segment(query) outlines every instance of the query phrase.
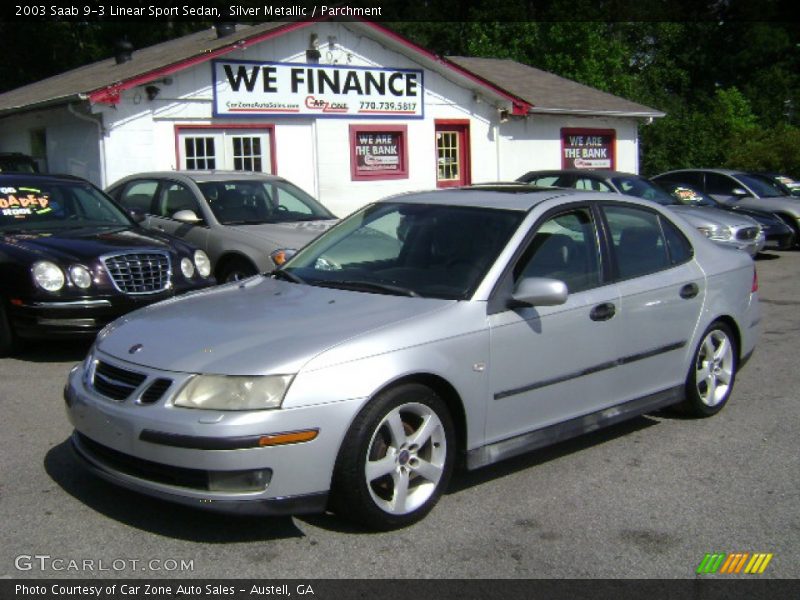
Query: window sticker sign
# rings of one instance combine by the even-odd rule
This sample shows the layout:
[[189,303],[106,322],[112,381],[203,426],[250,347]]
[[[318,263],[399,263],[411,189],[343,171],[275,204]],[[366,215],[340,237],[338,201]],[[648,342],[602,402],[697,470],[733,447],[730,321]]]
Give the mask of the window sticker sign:
[[214,117],[311,116],[319,118],[424,118],[423,71],[413,69],[397,69],[311,64],[212,60]]
[[47,194],[42,194],[40,190],[31,188],[19,188],[5,187],[0,189],[0,215],[7,218],[6,220],[15,220],[24,219],[34,215],[39,215],[46,214],[52,211],[50,204],[50,200]]
[[366,126],[350,125],[351,153],[351,173],[354,179],[385,179],[407,177],[406,154],[406,138],[407,128],[403,126]]
[[578,169],[615,169],[615,146],[616,130],[561,128],[562,168],[567,169],[573,168]]

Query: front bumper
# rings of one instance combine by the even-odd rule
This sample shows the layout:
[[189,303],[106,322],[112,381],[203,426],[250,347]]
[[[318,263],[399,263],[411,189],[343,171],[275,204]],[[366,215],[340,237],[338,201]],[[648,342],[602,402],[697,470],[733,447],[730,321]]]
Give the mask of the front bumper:
[[783,250],[792,248],[795,243],[795,234],[787,226],[786,231],[774,233],[767,232],[765,248]]
[[[180,408],[171,405],[171,399],[189,376],[185,374],[146,371],[148,376],[127,399],[114,400],[99,393],[83,374],[83,364],[72,369],[64,393],[67,415],[73,426],[72,446],[85,467],[97,475],[113,483],[145,494],[197,508],[236,513],[281,515],[324,511],[336,457],[352,419],[363,404],[360,400],[333,402],[303,408],[254,411],[214,411]],[[227,448],[230,440],[317,428],[319,434],[311,441],[277,446],[230,449],[200,449],[212,440],[211,448]],[[175,381],[157,402],[145,403],[140,400],[153,383],[166,375]],[[258,475],[259,484],[237,487],[241,476]],[[179,445],[158,441],[171,438],[182,440]],[[183,442],[192,440],[204,441],[196,447]],[[116,367],[137,368],[115,360]],[[222,489],[213,482],[227,482]]]
[[94,336],[107,324],[119,317],[132,311],[160,301],[172,298],[183,293],[202,290],[214,283],[209,279],[207,284],[175,289],[160,293],[130,296],[121,294],[75,299],[63,299],[53,300],[31,299],[12,301],[9,307],[9,315],[12,326],[16,334],[25,338],[41,338]]

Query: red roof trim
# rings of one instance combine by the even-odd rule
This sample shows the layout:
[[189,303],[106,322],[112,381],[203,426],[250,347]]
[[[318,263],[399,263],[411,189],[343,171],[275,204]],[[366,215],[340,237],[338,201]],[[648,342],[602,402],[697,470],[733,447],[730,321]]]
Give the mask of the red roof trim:
[[[310,20],[287,23],[286,25],[252,37],[243,39],[208,53],[190,58],[89,93],[88,98],[93,103],[118,104],[120,100],[120,92],[135,87],[224,55],[234,50],[248,47],[266,40],[310,25],[316,22],[332,20],[332,17],[318,17]],[[387,37],[413,51],[443,66],[507,99],[512,105],[512,115],[525,115],[531,109],[532,105],[441,56],[436,55],[402,36],[374,22],[358,17],[356,20],[378,31]]]
[[286,25],[255,36],[237,41],[213,51],[186,59],[181,61],[120,82],[111,86],[93,91],[88,94],[88,99],[93,103],[118,104],[120,100],[120,92],[159,79],[171,74],[224,55],[235,50],[245,48],[270,38],[298,29],[308,26],[319,19],[314,20],[293,22]]

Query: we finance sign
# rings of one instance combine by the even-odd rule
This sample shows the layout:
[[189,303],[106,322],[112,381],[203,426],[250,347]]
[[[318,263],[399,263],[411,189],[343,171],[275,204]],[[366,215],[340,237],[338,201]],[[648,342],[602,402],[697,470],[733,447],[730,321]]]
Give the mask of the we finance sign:
[[293,63],[237,61],[213,61],[214,89],[214,115],[218,117],[277,116],[290,116],[387,118],[424,118],[423,91],[423,74],[422,70],[377,68]]

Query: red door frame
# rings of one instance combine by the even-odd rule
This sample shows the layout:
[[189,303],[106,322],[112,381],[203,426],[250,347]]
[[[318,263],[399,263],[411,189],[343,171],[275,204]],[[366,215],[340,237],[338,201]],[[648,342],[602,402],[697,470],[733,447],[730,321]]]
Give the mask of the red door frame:
[[[435,127],[434,144],[434,152],[436,163],[436,185],[440,188],[455,187],[467,185],[471,184],[471,159],[470,136],[470,121],[467,119],[436,119],[434,122]],[[457,132],[459,140],[459,154],[460,176],[458,180],[448,181],[438,181],[438,151],[435,135],[440,132]]]

